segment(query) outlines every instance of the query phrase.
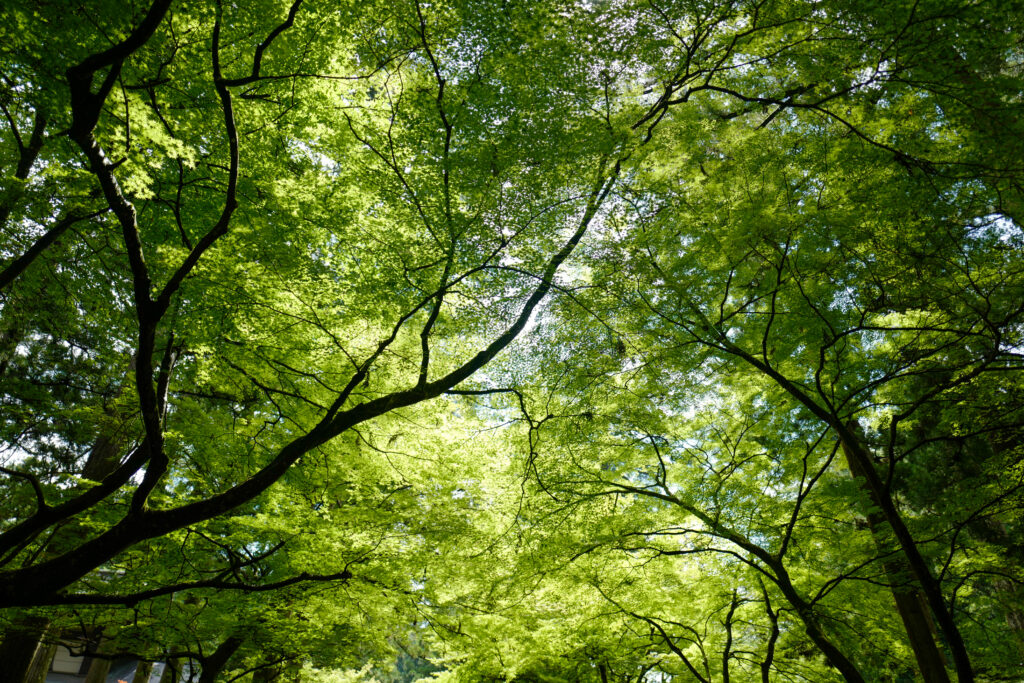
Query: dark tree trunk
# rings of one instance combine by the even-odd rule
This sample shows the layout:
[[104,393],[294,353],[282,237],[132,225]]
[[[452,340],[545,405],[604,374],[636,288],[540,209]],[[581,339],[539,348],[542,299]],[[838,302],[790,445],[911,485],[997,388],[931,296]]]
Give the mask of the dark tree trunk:
[[918,583],[939,626],[949,645],[960,683],[972,683],[975,679],[973,668],[964,640],[946,603],[939,583],[922,555],[879,474],[875,471],[871,455],[849,425],[811,398],[802,388],[795,384],[768,363],[763,362],[723,337],[718,340],[728,352],[742,359],[769,377],[839,435],[848,462],[856,464],[872,500],[891,529],[899,548],[904,555],[907,566]]
[[131,683],[148,683],[152,672],[153,666],[152,662],[139,662],[134,673]]
[[766,647],[765,657],[760,665],[762,683],[770,683],[770,676],[776,648],[776,644],[780,635],[780,630],[778,624],[778,613],[773,610],[768,592],[763,583],[760,583],[765,605],[765,610],[771,625],[771,629]]
[[41,642],[49,623],[45,618],[33,617],[24,620],[6,632],[0,645],[0,683],[24,683],[35,660],[38,651],[44,647]]
[[[105,683],[112,663],[111,659],[95,657],[90,660],[84,683]],[[98,644],[96,650],[96,654],[109,654],[111,646],[110,640],[104,640],[102,630],[97,635]]]
[[103,659],[93,658],[88,669],[84,683],[105,683],[108,674],[111,666],[111,661],[108,659]]
[[[28,144],[20,147],[18,163],[15,172],[15,178],[21,181],[27,180],[29,174],[44,143],[43,135],[47,122],[45,114],[37,107],[34,113],[33,129]],[[13,190],[0,204],[0,228],[6,228],[6,224],[14,205],[21,197],[24,192],[24,183],[16,183]]]
[[49,643],[44,639],[37,649],[31,665],[25,679],[25,683],[45,683],[47,674],[57,650],[57,642]]
[[[925,683],[950,683],[944,657],[936,642],[934,628],[919,591],[915,586],[907,581],[910,575],[909,569],[901,555],[893,555],[882,564],[888,578],[895,604]],[[874,510],[866,512],[868,526],[880,551],[887,552],[891,550],[892,542],[885,534],[886,520],[883,514],[877,510],[881,508],[881,503],[871,487],[867,483],[865,473],[844,442],[843,450],[849,470],[854,478],[869,495]]]
[[125,378],[107,401],[104,410],[104,420],[81,473],[81,477],[94,481],[101,481],[114,471],[120,463],[124,445],[129,437],[126,429],[125,418],[117,408],[117,400],[121,395],[127,382],[134,373],[136,365],[135,355],[129,357]]
[[724,624],[727,636],[722,656],[722,683],[730,683],[730,675],[729,664],[732,657],[733,627],[733,618],[736,610],[739,605],[738,592],[734,589],[732,595],[729,609]]
[[219,645],[215,651],[210,655],[203,659],[200,679],[198,683],[215,683],[217,678],[224,669],[231,657],[240,647],[243,641],[242,637],[232,636]]
[[180,659],[172,659],[167,661],[164,668],[158,683],[178,683],[181,678],[182,663]]

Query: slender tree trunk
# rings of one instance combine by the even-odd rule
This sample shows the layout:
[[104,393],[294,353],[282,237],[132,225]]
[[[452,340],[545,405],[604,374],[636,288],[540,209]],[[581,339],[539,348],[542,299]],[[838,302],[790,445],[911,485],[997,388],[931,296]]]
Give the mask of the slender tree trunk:
[[[992,589],[997,592],[997,602],[1001,606],[1008,631],[1014,637],[1014,643],[1019,655],[1024,658],[1024,590],[1012,581],[1005,578],[993,578],[991,582]],[[1005,554],[1006,562],[1011,566],[1024,562],[1024,542],[1010,534],[1005,524],[989,517],[978,520],[969,526],[971,533],[985,542],[999,546]],[[1007,450],[1016,447],[1019,442],[1015,439],[990,436],[989,443],[993,451],[1001,455]]]
[[742,359],[770,378],[836,432],[843,444],[844,452],[849,460],[858,464],[873,501],[879,508],[885,520],[889,525],[912,573],[918,582],[952,652],[955,667],[960,683],[971,683],[975,680],[973,668],[964,640],[946,603],[940,585],[921,553],[886,488],[885,484],[874,468],[871,455],[846,423],[814,400],[799,387],[770,365],[751,355],[723,336],[716,340],[725,347],[728,352]]
[[730,671],[729,666],[732,655],[731,651],[733,639],[733,618],[736,610],[739,605],[738,593],[734,588],[731,598],[730,607],[725,620],[724,624],[727,634],[722,656],[722,683],[730,683]]
[[[909,569],[901,558],[895,556],[883,562],[895,603],[920,671],[925,683],[949,683],[950,679],[945,664],[945,660],[934,636],[933,627],[922,602],[922,597],[917,589],[901,577],[909,576]],[[849,447],[844,442],[842,446],[848,467],[853,477],[869,495],[874,510],[866,512],[867,523],[878,549],[883,552],[888,552],[892,545],[891,540],[885,536],[886,519],[878,510],[882,506],[873,490],[866,482],[866,475],[857,460],[851,456]]]
[[[6,634],[0,644],[0,683],[45,683],[45,678],[56,651],[56,643],[50,644],[42,642],[50,621],[36,617],[22,629],[13,629]],[[124,441],[121,424],[113,430],[106,430],[98,436],[83,471],[83,477],[101,479],[118,465],[119,445]],[[107,672],[100,674],[103,660],[94,660],[87,675],[92,676],[93,667],[97,667],[96,682],[103,683]],[[6,337],[0,332],[0,376],[6,367],[4,352]],[[111,419],[120,417],[109,408],[106,412]],[[109,660],[106,664],[107,671],[110,665]],[[92,683],[92,679],[87,678],[87,683]],[[47,551],[43,557],[51,555]]]
[[[80,472],[82,478],[96,482],[101,481],[114,471],[120,464],[131,426],[128,422],[127,416],[120,411],[117,402],[135,367],[135,358],[131,355],[128,359],[128,368],[121,384],[105,402],[102,420],[99,425],[98,433]],[[77,521],[74,520],[58,529],[49,539],[45,552],[40,557],[40,561],[46,561],[55,557],[88,535]]]
[[873,502],[881,509],[885,520],[891,528],[899,547],[904,554],[909,569],[920,585],[935,619],[938,623],[951,649],[959,683],[971,683],[975,680],[973,667],[961,633],[947,605],[939,583],[922,555],[887,490],[883,481],[875,470],[870,454],[851,431],[839,422],[832,425],[840,435],[849,458],[859,465]]
[[782,560],[742,535],[720,524],[717,519],[669,494],[665,497],[699,519],[720,538],[734,544],[750,553],[762,562],[771,572],[766,572],[782,593],[804,625],[807,635],[825,656],[827,661],[843,675],[846,680],[856,683],[864,683],[864,679],[854,663],[830,640],[821,627],[812,605],[802,596],[793,583]]
[[[93,657],[89,664],[84,683],[105,683],[111,667],[112,661],[107,658]],[[103,630],[101,630],[96,634],[97,644],[96,653],[101,655],[110,653],[111,644],[109,640],[105,640]]]
[[104,419],[81,473],[81,477],[94,481],[101,481],[116,469],[123,453],[123,448],[128,436],[124,416],[118,408],[117,402],[123,392],[125,385],[134,373],[136,365],[136,357],[132,354],[128,359],[124,379],[105,403],[104,410]]
[[148,683],[153,669],[153,663],[149,662],[142,662],[140,661],[137,666],[132,679],[131,683]]
[[778,624],[778,613],[772,609],[770,597],[763,583],[759,580],[764,600],[766,613],[769,619],[771,626],[764,659],[760,665],[762,683],[770,683],[770,677],[777,641],[780,635],[780,630]]
[[178,683],[181,677],[182,661],[179,659],[169,659],[166,663],[158,683]]
[[1024,604],[1024,592],[1010,581],[1005,579],[997,579],[992,581],[992,587],[998,591],[1003,597],[1001,603],[1005,612],[1005,622],[1008,630],[1013,637],[1015,646],[1020,657],[1024,660],[1024,613],[1019,607]]
[[94,658],[89,666],[84,683],[105,683],[108,674],[111,666],[111,661],[108,659],[102,659]]
[[24,683],[35,660],[38,651],[44,647],[41,642],[49,624],[48,620],[38,617],[31,617],[22,621],[16,626],[8,630],[4,635],[0,648],[0,683]]
[[80,476],[91,481],[101,481],[116,469],[120,463],[120,459],[123,453],[123,447],[127,439],[125,419],[113,405],[108,405],[104,410],[104,418],[108,421],[101,426],[100,432],[94,442]]
[[25,683],[45,683],[47,674],[56,652],[58,645],[56,642],[49,642],[56,634],[54,629],[48,628],[44,636],[43,640],[39,645],[25,679]]

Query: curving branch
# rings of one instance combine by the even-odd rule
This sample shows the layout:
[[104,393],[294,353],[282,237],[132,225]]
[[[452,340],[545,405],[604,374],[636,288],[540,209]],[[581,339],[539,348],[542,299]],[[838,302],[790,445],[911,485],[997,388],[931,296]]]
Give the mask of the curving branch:
[[38,478],[34,475],[5,467],[0,466],[0,473],[6,474],[11,477],[23,479],[29,482],[32,488],[36,498],[37,507],[36,514],[39,514],[51,508],[46,501],[45,495]]
[[[257,46],[254,53],[250,75],[244,77],[232,79],[222,79],[223,85],[227,87],[244,86],[264,78],[261,74],[262,61],[265,52],[271,45],[284,31],[293,26],[295,19],[303,0],[294,0],[289,9],[286,19],[269,33],[267,37]],[[280,77],[283,78],[291,78],[295,75]]]
[[[341,411],[342,401],[337,402],[315,427],[285,445],[267,465],[247,480],[209,498],[172,509],[153,510],[140,506],[112,527],[68,552],[32,567],[0,573],[0,606],[23,605],[31,595],[33,604],[56,600],[60,591],[136,543],[215,517],[250,501],[274,484],[304,454],[353,427],[391,411],[437,397],[454,388],[487,364],[516,338],[552,287],[555,274],[579,244],[619,175],[622,159],[617,160],[609,169],[605,158],[599,166],[586,208],[575,231],[557,252],[547,261],[541,282],[529,296],[518,316],[507,329],[471,358],[447,374],[431,382],[388,394]],[[136,501],[147,484],[145,478],[136,493]],[[150,492],[156,480],[147,473],[149,488]],[[360,371],[364,373],[370,366],[365,362]]]
[[122,605],[130,607],[140,602],[179,592],[205,589],[250,592],[263,592],[272,591],[302,583],[348,582],[354,576],[347,570],[331,574],[312,574],[305,572],[289,578],[266,584],[253,584],[215,579],[179,583],[139,592],[124,594],[61,594],[53,595],[42,601],[27,601],[23,604],[44,605]]
[[94,218],[106,213],[109,209],[104,208],[98,211],[84,214],[76,212],[72,212],[60,219],[31,245],[23,254],[12,261],[0,271],[0,291],[4,290],[19,276],[26,270],[39,255],[55,242],[72,226],[76,223]]

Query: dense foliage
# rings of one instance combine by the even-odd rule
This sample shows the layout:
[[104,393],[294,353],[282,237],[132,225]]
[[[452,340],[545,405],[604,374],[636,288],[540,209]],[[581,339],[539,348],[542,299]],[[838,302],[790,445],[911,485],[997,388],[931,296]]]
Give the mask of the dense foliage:
[[789,0],[361,0],[155,0],[151,3],[10,1],[0,9],[0,231],[0,656],[8,681],[36,680],[58,643],[103,665],[130,657],[200,680],[413,681],[1008,681],[1024,674],[1024,277],[1024,51],[1020,2]]

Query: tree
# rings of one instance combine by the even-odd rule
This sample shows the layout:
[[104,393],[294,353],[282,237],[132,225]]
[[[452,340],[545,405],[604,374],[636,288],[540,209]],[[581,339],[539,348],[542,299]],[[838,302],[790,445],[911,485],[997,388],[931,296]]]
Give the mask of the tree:
[[[5,574],[4,605],[62,602],[63,589],[140,543],[221,515],[260,496],[306,454],[368,419],[442,395],[485,365],[520,332],[605,199],[629,142],[610,136],[607,122],[571,118],[582,133],[541,160],[515,154],[525,136],[566,136],[558,127],[579,104],[568,97],[593,97],[601,92],[585,80],[573,91],[542,96],[531,108],[546,115],[477,138],[506,106],[489,59],[525,41],[516,25],[466,64],[459,63],[460,27],[447,15],[428,16],[416,5],[385,11],[380,22],[369,19],[371,7],[341,15],[295,3],[284,20],[254,5],[238,9],[191,7],[173,13],[160,1],[139,17],[89,17],[123,37],[102,51],[74,17],[49,19],[78,54],[34,56],[23,47],[7,58],[27,108],[49,108],[48,119],[70,124],[66,136],[56,138],[69,164],[83,160],[122,236],[108,263],[98,256],[57,272],[49,288],[68,284],[66,270],[114,288],[114,297],[71,297],[71,306],[115,318],[124,334],[77,344],[53,332],[26,330],[21,337],[66,350],[58,368],[72,375],[76,357],[98,364],[101,381],[130,384],[136,425],[114,424],[127,435],[110,469],[95,485],[58,486],[51,458],[29,459],[8,473],[19,488],[35,492],[24,508],[13,510],[2,542],[8,565],[36,557]],[[13,442],[28,455],[55,443],[73,475],[101,421],[88,402],[69,426],[35,413],[32,432]],[[96,530],[85,539],[41,536],[49,530],[86,515]],[[237,39],[255,21],[263,37],[253,50],[243,50]],[[549,178],[566,172],[570,162],[582,184],[571,187]],[[496,266],[501,259],[521,260],[525,267],[512,274]],[[23,375],[53,372],[25,357]],[[183,504],[171,505],[163,498],[177,481]],[[33,102],[36,92],[61,92],[58,102]],[[68,187],[46,198],[51,205],[68,202]],[[509,315],[483,318],[483,309],[498,305]],[[67,68],[67,87],[55,75],[55,59]],[[95,221],[86,235],[108,233],[111,226]],[[31,13],[14,6],[11,16],[23,24]],[[390,238],[379,233],[380,224],[394,226]],[[201,481],[188,474],[209,468]]]
[[[254,623],[299,623],[316,590],[385,590],[433,626],[458,622],[503,573],[483,561],[451,600],[411,567],[421,562],[449,575],[448,556],[428,562],[427,544],[458,557],[463,544],[492,545],[504,522],[528,525],[537,554],[506,546],[510,587],[579,596],[605,631],[592,639],[553,626],[541,648],[514,618],[502,643],[525,653],[513,666],[484,656],[479,640],[450,629],[469,670],[493,675],[642,676],[647,670],[702,679],[825,671],[815,650],[846,680],[890,677],[915,666],[928,681],[948,681],[946,654],[960,681],[1018,671],[999,650],[1020,645],[1019,633],[974,626],[983,615],[1018,624],[1021,573],[1013,540],[1020,504],[1019,458],[1022,297],[1018,8],[926,1],[897,9],[829,0],[533,2],[203,3],[158,0],[127,12],[118,2],[73,9],[19,2],[3,8],[2,253],[0,331],[4,505],[0,519],[0,606],[30,646],[81,609],[113,643],[125,642],[123,606],[143,605],[165,619],[130,647],[138,654],[191,657],[212,674],[261,666],[247,642]],[[422,421],[468,430],[513,420],[520,428],[501,432],[527,455],[501,474],[479,470],[483,439],[449,462]],[[694,561],[715,577],[687,609],[653,600],[645,585],[687,586]],[[450,468],[442,485],[434,468],[396,479],[384,463],[404,449]],[[282,658],[316,659],[294,643],[281,643]],[[512,505],[509,472],[530,474]],[[571,520],[580,533],[563,539],[551,522]],[[323,619],[343,630],[356,618],[346,611]],[[936,502],[942,488],[964,491],[955,503]],[[168,627],[181,617],[189,647]],[[270,591],[293,607],[267,609]]]
[[[910,423],[930,406],[944,405],[969,385],[983,396],[1005,383],[999,378],[1020,368],[1019,227],[1004,213],[992,212],[1016,172],[1011,158],[990,156],[965,142],[980,137],[963,121],[944,114],[963,106],[943,88],[917,79],[931,49],[958,49],[945,41],[906,34],[920,53],[888,74],[875,70],[869,80],[882,85],[778,102],[773,113],[736,112],[714,95],[689,118],[676,111],[661,139],[705,139],[702,146],[686,154],[692,166],[678,171],[680,145],[675,141],[623,195],[621,226],[641,226],[624,239],[613,233],[593,255],[585,285],[569,296],[598,318],[582,342],[575,302],[564,305],[576,332],[555,355],[593,369],[587,378],[564,382],[570,395],[588,396],[588,384],[601,386],[570,413],[608,416],[615,442],[657,452],[666,414],[693,423],[693,412],[726,410],[722,392],[754,393],[753,403],[715,415],[710,434],[674,433],[663,442],[665,460],[617,455],[579,462],[563,494],[585,481],[667,501],[698,517],[698,532],[720,537],[767,563],[786,548],[786,541],[750,542],[789,527],[770,519],[754,465],[760,457],[780,457],[785,468],[799,464],[798,456],[781,454],[805,441],[829,451],[841,450],[860,486],[846,489],[847,505],[862,511],[879,553],[863,567],[882,565],[928,680],[946,680],[941,654],[929,634],[928,614],[910,615],[919,590],[950,648],[960,680],[973,680],[973,667],[962,630],[970,617],[953,615],[957,588],[945,575],[963,548],[960,530],[978,516],[1010,520],[1018,507],[1019,479],[1010,475],[931,529],[901,502],[898,471],[911,466],[932,443],[957,442],[985,432],[1016,431],[1020,406],[1010,404],[999,420],[972,431],[937,423],[909,438]],[[693,462],[703,451],[716,492],[736,469],[747,468],[724,501],[699,491],[697,504],[682,493],[683,459]],[[800,487],[781,498],[800,507],[807,476],[812,483],[834,466],[831,461],[769,478],[771,490],[799,482]],[[965,14],[945,19],[935,8],[917,7],[910,23],[946,27],[969,20]],[[749,520],[743,499],[768,526],[751,538],[722,519]],[[858,679],[854,668],[833,652],[828,656],[848,679]],[[775,433],[743,433],[767,414]],[[614,397],[619,391],[633,395],[643,417]],[[904,123],[894,116],[920,108],[929,113]],[[1015,471],[1016,465],[1002,459],[989,476]],[[753,103],[772,104],[770,98],[746,96]],[[986,150],[1002,137],[984,137]],[[803,597],[789,598],[799,614]],[[843,23],[856,34],[858,23]]]

